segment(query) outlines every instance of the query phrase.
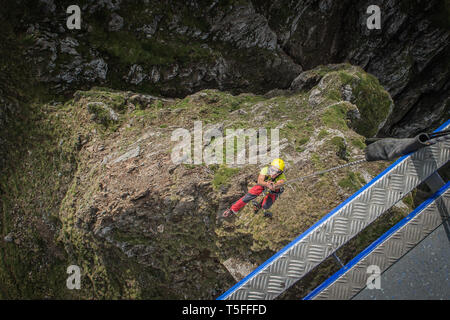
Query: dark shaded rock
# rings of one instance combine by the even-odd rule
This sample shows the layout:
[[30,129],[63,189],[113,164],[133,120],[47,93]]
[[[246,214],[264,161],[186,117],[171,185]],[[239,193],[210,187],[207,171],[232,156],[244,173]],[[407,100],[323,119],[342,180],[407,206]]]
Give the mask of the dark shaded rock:
[[[222,2],[215,1],[207,5],[199,0],[163,2],[157,4],[145,1],[135,5],[120,1],[106,0],[84,5],[82,30],[67,37],[64,25],[66,2],[38,1],[26,15],[11,15],[3,21],[19,33],[25,33],[35,42],[26,49],[26,59],[38,80],[47,83],[55,93],[60,93],[98,84],[120,87],[129,84],[145,89],[151,88],[161,94],[178,97],[206,88],[217,88],[238,93],[245,92],[264,93],[276,88],[286,89],[292,84],[292,90],[309,89],[317,79],[317,75],[307,79],[301,77],[292,82],[303,71],[321,65],[346,61],[360,66],[378,78],[394,99],[395,108],[378,135],[407,136],[436,126],[449,116],[448,100],[450,55],[449,42],[448,1],[432,0],[425,3],[396,0],[358,1],[354,0],[332,1],[311,0]],[[374,3],[380,7],[382,16],[381,30],[368,30],[366,8]],[[7,3],[4,12],[23,12],[22,8],[30,4],[22,0]],[[142,58],[149,54],[154,61]],[[125,84],[117,79],[126,79]]]
[[[380,131],[380,136],[411,136],[422,130],[436,127],[450,116],[450,112],[448,104],[450,52],[449,48],[450,31],[448,19],[448,5],[445,1],[437,0],[425,2],[389,1],[385,0],[371,1],[310,1],[283,1],[257,2],[256,11],[267,18],[270,27],[278,36],[278,41],[284,51],[305,69],[310,69],[318,65],[344,61],[363,67],[366,71],[377,77],[393,98],[395,106],[391,116]],[[374,3],[381,8],[382,20],[381,30],[369,30],[366,25],[366,8]]]
[[270,28],[265,17],[255,12],[252,3],[247,3],[249,4],[234,7],[225,16],[220,18],[213,22],[211,30],[213,34],[213,40],[221,40],[232,44],[239,48],[250,48],[257,47],[271,50],[275,50],[277,46],[277,36]]
[[299,76],[294,79],[290,86],[290,90],[297,92],[304,90],[308,91],[309,90],[319,83],[319,82],[322,77],[322,76],[318,74],[313,72],[305,71],[306,72],[302,72]]
[[109,31],[118,31],[122,29],[124,24],[124,20],[122,17],[115,13],[114,12],[111,16],[111,19],[108,25],[109,29]]
[[129,83],[137,85],[147,78],[147,75],[145,74],[142,66],[135,64],[133,65],[132,65],[128,74],[126,77],[126,78]]
[[4,237],[4,241],[10,243],[14,241],[14,237],[12,233],[10,233]]

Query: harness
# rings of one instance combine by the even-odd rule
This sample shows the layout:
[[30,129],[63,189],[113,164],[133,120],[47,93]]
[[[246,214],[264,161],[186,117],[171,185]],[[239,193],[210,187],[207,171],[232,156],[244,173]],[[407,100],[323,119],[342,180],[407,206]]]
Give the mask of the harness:
[[[281,187],[276,190],[278,191],[273,191],[265,187],[263,194],[266,195],[267,193],[274,194],[278,196],[280,196],[284,191],[284,187],[280,186]],[[273,178],[272,179],[271,175],[267,175],[264,180],[264,181],[268,181],[275,182],[276,180],[283,172],[281,171]]]

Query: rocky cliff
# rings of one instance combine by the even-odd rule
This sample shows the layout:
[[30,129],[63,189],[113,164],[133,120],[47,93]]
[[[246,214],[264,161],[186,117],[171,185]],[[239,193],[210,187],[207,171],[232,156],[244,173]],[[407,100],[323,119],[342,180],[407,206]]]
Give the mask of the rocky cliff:
[[[3,32],[9,32],[22,46],[27,66],[33,68],[33,78],[48,85],[54,93],[72,92],[77,89],[98,85],[176,97],[181,97],[205,88],[215,88],[236,93],[249,92],[260,94],[275,88],[285,89],[300,72],[321,65],[347,61],[376,76],[394,99],[395,109],[380,131],[380,135],[408,136],[436,126],[449,116],[448,98],[449,84],[449,9],[447,1],[356,1],[352,0],[338,1],[172,1],[165,3],[158,1],[80,1],[82,17],[81,30],[68,30],[66,26],[68,1],[22,1],[5,2],[1,15]],[[376,4],[381,8],[381,30],[369,30],[366,25],[368,6]]]
[[[82,12],[82,30],[66,30],[68,1],[25,1],[3,2],[0,17],[0,125],[0,236],[0,298],[179,298],[213,299],[379,173],[387,164],[373,163],[320,176],[288,188],[273,208],[273,220],[256,216],[246,207],[235,220],[217,221],[217,214],[241,196],[254,182],[259,165],[175,164],[170,156],[177,143],[170,138],[177,127],[192,131],[196,121],[225,135],[227,129],[261,128],[280,129],[281,155],[287,162],[289,179],[355,160],[364,153],[364,137],[379,135],[408,135],[433,128],[448,115],[448,8],[444,1],[429,1],[426,6],[410,1],[379,1],[383,14],[382,31],[365,29],[365,1],[173,1],[163,6],[160,1],[79,1]],[[411,196],[338,253],[346,261],[412,208],[413,199]],[[328,263],[286,297],[299,297],[337,267]],[[66,289],[67,266],[77,264],[83,271],[81,291]],[[216,146],[213,140],[203,148]]]
[[[292,178],[357,159],[363,155],[364,139],[360,133],[375,132],[388,115],[393,101],[376,79],[359,68],[346,64],[338,64],[307,71],[291,85],[292,90],[274,91],[267,95],[241,94],[236,96],[216,90],[207,89],[181,99],[168,99],[142,94],[96,87],[88,91],[78,91],[63,105],[52,103],[35,106],[42,112],[29,124],[27,138],[33,142],[18,148],[23,152],[3,185],[2,232],[0,276],[2,297],[94,298],[211,299],[216,297],[350,195],[385,167],[385,163],[373,163],[316,177],[288,188],[273,208],[274,216],[271,220],[252,213],[247,207],[234,219],[227,221],[218,220],[217,215],[238,198],[254,183],[260,165],[231,165],[174,163],[172,153],[177,144],[171,137],[175,129],[184,128],[192,132],[195,121],[201,121],[205,129],[214,128],[225,135],[227,129],[252,128],[279,128],[281,156],[288,162],[287,175]],[[73,264],[79,266],[83,272],[81,290],[73,292],[65,288],[66,267]],[[385,228],[409,211],[408,206],[404,204],[392,212],[377,228]],[[378,233],[371,231],[365,238],[345,249],[341,257],[349,258]],[[365,111],[377,109],[378,119]],[[217,140],[203,144],[203,148],[213,147]],[[329,267],[319,275],[325,275],[334,269]]]

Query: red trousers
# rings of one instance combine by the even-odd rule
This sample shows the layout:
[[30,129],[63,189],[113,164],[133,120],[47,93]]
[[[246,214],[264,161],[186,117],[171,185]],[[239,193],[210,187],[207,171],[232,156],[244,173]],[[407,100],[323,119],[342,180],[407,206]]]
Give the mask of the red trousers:
[[[260,186],[261,185],[256,185],[250,189],[246,195],[245,195],[231,206],[231,210],[236,213],[237,212],[241,209],[249,202],[254,199],[258,196],[264,191],[264,187]],[[278,195],[274,193],[269,192],[263,199],[262,204],[262,208],[265,209],[269,209],[272,205],[276,199]]]

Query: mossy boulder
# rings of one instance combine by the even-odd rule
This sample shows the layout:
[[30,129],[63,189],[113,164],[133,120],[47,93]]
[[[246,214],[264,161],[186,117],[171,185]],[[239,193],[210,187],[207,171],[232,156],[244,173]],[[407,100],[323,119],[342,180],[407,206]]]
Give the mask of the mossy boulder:
[[[327,126],[332,126],[343,129],[348,123],[356,131],[362,135],[368,137],[375,136],[385,123],[393,109],[393,101],[389,94],[374,76],[364,72],[361,68],[345,64],[320,66],[312,70],[306,71],[299,75],[293,82],[290,89],[295,92],[306,89],[311,91],[309,100],[314,106],[323,102],[337,101],[331,105],[322,118]],[[342,116],[344,112],[348,121],[344,121]]]

